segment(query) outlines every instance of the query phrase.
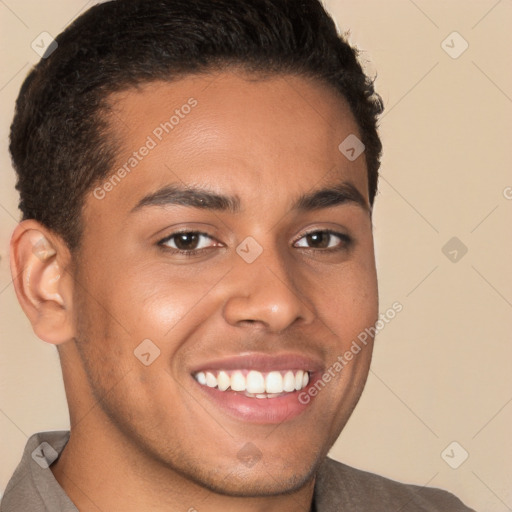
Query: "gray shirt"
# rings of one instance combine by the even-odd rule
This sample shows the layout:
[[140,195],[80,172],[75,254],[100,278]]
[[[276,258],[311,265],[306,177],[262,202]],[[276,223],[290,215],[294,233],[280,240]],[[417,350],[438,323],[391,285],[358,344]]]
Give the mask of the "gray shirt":
[[[347,466],[327,457],[319,470],[315,487],[313,511],[318,512],[458,512],[475,512],[463,505],[461,501],[446,491],[401,483]],[[38,432],[28,439],[21,461],[9,482],[0,505],[0,512],[78,512],[78,510],[55,479],[49,467],[62,451],[69,438],[69,431]]]

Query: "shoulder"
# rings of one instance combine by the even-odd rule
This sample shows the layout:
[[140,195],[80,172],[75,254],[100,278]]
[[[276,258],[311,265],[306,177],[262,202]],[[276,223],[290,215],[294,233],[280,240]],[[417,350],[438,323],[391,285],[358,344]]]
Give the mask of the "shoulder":
[[458,498],[446,491],[440,489],[402,483],[371,473],[348,466],[327,457],[320,467],[317,476],[317,484],[315,488],[315,498],[318,512],[324,512],[338,510],[344,507],[351,510],[377,511],[388,510],[401,510],[405,512],[475,512],[463,504]]
[[49,510],[68,512],[77,512],[77,510],[57,482],[54,477],[49,467],[62,451],[69,438],[69,431],[52,431],[50,432],[40,432],[32,435],[27,441],[21,460],[8,483],[0,504],[0,512],[15,512],[21,510],[29,510],[33,512],[45,512]]

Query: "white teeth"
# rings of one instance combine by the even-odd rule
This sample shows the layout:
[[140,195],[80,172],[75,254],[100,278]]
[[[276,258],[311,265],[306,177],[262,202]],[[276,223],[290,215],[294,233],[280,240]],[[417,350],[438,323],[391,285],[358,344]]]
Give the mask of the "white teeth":
[[217,378],[211,372],[207,372],[206,375],[206,384],[208,387],[212,387],[212,388],[217,386]]
[[250,393],[265,393],[265,383],[263,375],[257,371],[250,371],[247,376],[246,383],[246,390]]
[[255,394],[246,392],[245,395],[246,396],[252,398],[257,398],[261,399],[265,398],[265,399],[269,398],[274,398],[282,395],[280,394],[282,393],[267,394],[269,393],[263,394]]
[[220,371],[217,377],[218,387],[219,391],[224,391],[228,389],[229,388],[231,384],[231,380],[229,376],[226,372],[222,371]]
[[295,391],[295,379],[294,375],[292,371],[287,371],[284,377],[283,383],[283,387],[284,391],[289,392]]
[[244,375],[239,371],[237,371],[232,374],[231,379],[231,389],[234,391],[245,391],[246,389],[246,381]]
[[240,392],[245,392],[245,395],[254,398],[272,398],[280,396],[285,392],[291,392],[298,391],[305,388],[309,382],[309,373],[303,370],[273,371],[264,373],[254,370],[246,372],[239,370],[231,371],[225,370],[213,371],[198,372],[193,376],[200,384],[223,391],[230,390]]
[[302,383],[304,372],[301,370],[299,370],[295,375],[295,390],[298,390],[302,389]]
[[267,393],[279,393],[283,392],[283,378],[280,372],[276,371],[271,371],[273,372],[268,373],[265,380],[265,389]]

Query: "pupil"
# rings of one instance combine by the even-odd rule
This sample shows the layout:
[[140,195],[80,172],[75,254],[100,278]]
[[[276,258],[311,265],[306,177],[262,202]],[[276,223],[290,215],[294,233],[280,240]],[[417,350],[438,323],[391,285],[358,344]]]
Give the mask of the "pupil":
[[307,238],[308,244],[313,245],[317,244],[316,245],[316,247],[325,248],[327,248],[329,244],[329,233],[323,232],[320,233],[314,233],[307,235]]
[[175,242],[178,249],[183,250],[193,250],[198,241],[199,235],[194,233],[185,233],[177,236]]

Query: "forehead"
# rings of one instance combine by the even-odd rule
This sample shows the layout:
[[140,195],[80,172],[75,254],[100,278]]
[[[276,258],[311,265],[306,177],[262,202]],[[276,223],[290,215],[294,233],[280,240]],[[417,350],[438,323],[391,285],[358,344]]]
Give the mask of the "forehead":
[[349,179],[367,198],[367,180],[364,154],[354,161],[347,160],[338,147],[349,135],[361,138],[357,124],[346,101],[334,88],[312,79],[290,75],[275,75],[264,78],[232,71],[188,76],[173,82],[155,82],[111,95],[110,129],[119,146],[117,157],[106,180],[113,178],[108,196],[110,204],[127,211],[137,204],[141,196],[173,183],[204,185],[224,192],[244,195],[244,189],[254,197],[257,191],[265,192],[267,197],[279,193],[296,195],[318,184],[339,183],[340,178]]

